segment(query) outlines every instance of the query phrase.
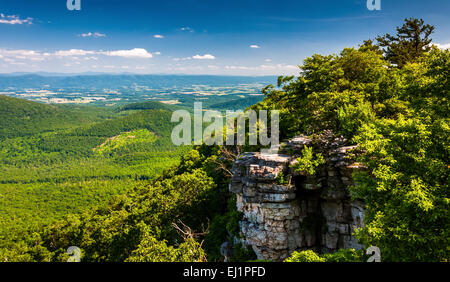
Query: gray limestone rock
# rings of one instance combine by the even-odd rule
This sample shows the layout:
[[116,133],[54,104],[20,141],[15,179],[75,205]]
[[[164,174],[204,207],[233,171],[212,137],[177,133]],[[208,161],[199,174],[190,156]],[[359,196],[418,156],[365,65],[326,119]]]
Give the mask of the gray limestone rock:
[[[319,144],[328,152],[325,165],[317,169],[316,175],[308,176],[298,176],[290,167],[297,162],[297,158],[305,146],[313,146],[313,140],[306,136],[298,136],[280,145],[279,153],[246,153],[234,163],[231,170],[233,174],[229,186],[229,190],[237,195],[237,209],[242,212],[243,216],[239,224],[245,244],[251,245],[258,259],[280,261],[288,257],[291,252],[305,249],[324,250],[332,252],[340,248],[354,248],[358,249],[363,248],[352,235],[353,230],[363,226],[365,210],[363,202],[351,200],[348,187],[354,183],[351,177],[353,170],[366,169],[348,157],[350,151],[354,150],[357,146],[343,146],[346,140],[342,138],[332,139],[330,134],[324,134]],[[305,219],[315,221],[311,226],[305,227]],[[284,182],[280,183],[278,177],[282,171],[284,175]]]

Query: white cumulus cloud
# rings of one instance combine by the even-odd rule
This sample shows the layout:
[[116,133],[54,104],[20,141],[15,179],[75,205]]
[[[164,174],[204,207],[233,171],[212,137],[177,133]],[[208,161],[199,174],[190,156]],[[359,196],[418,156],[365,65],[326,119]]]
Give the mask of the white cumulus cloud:
[[15,15],[4,15],[2,12],[0,15],[0,24],[9,24],[13,25],[18,24],[31,24],[33,23],[33,19],[29,17],[25,19],[21,19],[21,18]]
[[93,54],[97,53],[94,51],[90,51],[79,49],[71,49],[69,50],[62,50],[54,52],[54,55],[63,57],[68,56],[81,56]]
[[186,57],[182,58],[173,58],[174,61],[181,61],[192,60],[192,57]]
[[45,57],[40,52],[32,50],[20,50],[0,49],[0,58],[3,58],[11,60],[13,58],[23,60],[29,59],[33,61],[43,61]]
[[83,33],[78,36],[85,37],[93,37],[97,38],[102,37],[106,37],[106,34],[100,33],[101,32],[97,32],[91,33],[93,32],[89,32],[87,33]]
[[213,65],[208,65],[208,69],[212,70],[216,70],[220,69],[220,67]]
[[440,49],[444,49],[442,50],[449,49],[450,49],[450,43],[442,44],[436,43],[438,44],[434,44]]
[[83,59],[86,60],[98,60],[98,57],[92,56],[95,55],[114,56],[118,57],[131,58],[151,58],[155,55],[160,55],[160,52],[149,53],[146,49],[140,48],[136,48],[128,50],[113,50],[111,51],[95,50],[71,49],[67,50],[58,50],[51,53],[47,52],[43,53],[39,51],[29,50],[17,50],[1,49],[0,47],[0,55],[3,57],[9,57],[19,59],[28,59],[38,61],[40,61],[46,58],[60,58],[67,57],[76,60],[81,59],[78,57],[85,56],[90,56]]
[[264,65],[254,66],[241,66],[229,65],[225,66],[225,69],[230,70],[243,70],[262,71],[291,71],[298,70],[298,66],[292,65],[281,64],[271,65],[266,65],[262,64]]
[[185,31],[193,33],[194,31],[192,28],[188,27],[184,27],[180,28],[181,31]]
[[258,49],[261,47],[259,45],[253,44],[254,45],[250,45],[249,47],[254,49]]
[[165,37],[162,35],[157,34],[152,37],[156,38],[161,39]]
[[126,50],[108,51],[102,53],[108,56],[115,56],[129,58],[151,58],[154,56],[145,49],[141,48],[133,48],[135,49]]
[[214,60],[215,58],[216,57],[210,54],[206,54],[204,55],[196,55],[192,57],[193,59],[202,60]]

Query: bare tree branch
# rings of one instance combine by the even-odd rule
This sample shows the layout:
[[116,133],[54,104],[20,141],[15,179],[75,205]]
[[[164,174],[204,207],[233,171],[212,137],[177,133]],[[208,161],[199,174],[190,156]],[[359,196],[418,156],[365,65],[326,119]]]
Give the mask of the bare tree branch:
[[215,169],[218,170],[223,170],[226,177],[231,177],[232,173],[228,167],[231,164],[238,159],[240,155],[242,150],[240,146],[234,146],[233,148],[229,148],[225,146],[221,146],[221,156],[218,160],[212,161],[219,166]]

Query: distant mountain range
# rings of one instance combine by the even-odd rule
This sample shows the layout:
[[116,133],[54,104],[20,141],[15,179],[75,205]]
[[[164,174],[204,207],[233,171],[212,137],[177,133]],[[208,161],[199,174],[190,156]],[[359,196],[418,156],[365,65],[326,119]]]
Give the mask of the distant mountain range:
[[243,84],[253,84],[257,83],[266,84],[275,83],[277,76],[225,76],[203,75],[150,75],[128,74],[112,74],[90,73],[77,74],[57,73],[13,73],[9,74],[0,74],[0,90],[11,87],[16,88],[82,88],[111,88],[128,87],[138,85],[152,87],[178,87],[194,85],[215,85],[217,86]]
[[[77,76],[84,75],[82,76],[89,75],[100,75],[115,74],[113,73],[92,72],[74,73],[67,73],[47,72],[14,72],[12,73],[0,73],[0,77],[14,77],[28,75],[37,75],[47,77],[60,76],[58,77]],[[117,73],[120,74],[129,74],[127,73]]]

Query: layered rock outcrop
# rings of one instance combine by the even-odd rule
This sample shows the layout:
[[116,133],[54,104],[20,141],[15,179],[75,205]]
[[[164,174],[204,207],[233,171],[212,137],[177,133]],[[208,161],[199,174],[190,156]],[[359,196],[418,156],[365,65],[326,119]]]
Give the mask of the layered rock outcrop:
[[232,168],[233,176],[229,187],[230,191],[237,195],[237,209],[243,213],[243,217],[239,224],[245,243],[251,246],[259,259],[277,261],[285,259],[291,252],[310,249],[320,253],[332,252],[342,248],[350,248],[361,249],[362,247],[352,235],[353,230],[362,226],[364,215],[364,206],[363,202],[351,199],[348,187],[353,184],[351,175],[355,169],[364,169],[349,158],[349,152],[355,146],[342,146],[345,140],[336,139],[319,142],[320,149],[325,153],[325,163],[317,168],[315,175],[305,175],[295,171],[292,167],[297,161],[305,146],[314,146],[312,140],[304,136],[300,136],[281,145],[278,153],[247,153],[242,156],[234,163]]

